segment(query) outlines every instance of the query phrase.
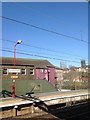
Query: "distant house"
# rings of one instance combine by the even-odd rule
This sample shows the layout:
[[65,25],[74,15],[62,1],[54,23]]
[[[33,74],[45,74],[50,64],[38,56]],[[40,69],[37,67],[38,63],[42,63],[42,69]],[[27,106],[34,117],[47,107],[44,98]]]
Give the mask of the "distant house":
[[55,66],[55,79],[56,83],[55,81],[56,87],[57,89],[61,90],[61,86],[63,83],[63,69],[60,68]]
[[37,79],[42,80],[46,80],[53,84],[54,86],[55,84],[55,72],[54,65],[52,65],[49,61],[45,60],[28,59],[26,58],[17,58],[16,61],[16,67],[15,69],[17,69],[18,73],[16,73],[12,72],[12,69],[14,69],[14,62],[14,58],[6,57],[2,57],[2,80],[9,80],[13,79],[14,76],[18,77],[15,79],[18,80],[37,80],[35,79],[39,80]]
[[56,81],[63,81],[63,69],[59,68],[60,67],[55,67],[55,75]]

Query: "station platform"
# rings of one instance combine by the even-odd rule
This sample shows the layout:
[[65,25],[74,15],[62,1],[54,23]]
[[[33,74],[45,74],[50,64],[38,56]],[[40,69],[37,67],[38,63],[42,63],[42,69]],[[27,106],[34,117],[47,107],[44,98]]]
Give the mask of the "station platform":
[[27,104],[32,104],[34,102],[32,101],[19,98],[15,97],[17,98],[13,98],[9,97],[10,98],[0,98],[0,108],[8,107],[20,105]]
[[63,91],[56,92],[42,93],[34,94],[30,95],[33,97],[23,96],[25,97],[20,97],[10,98],[12,97],[4,98],[0,98],[0,108],[4,107],[13,106],[27,104],[33,104],[35,102],[42,102],[40,101],[44,102],[48,102],[49,101],[53,103],[54,105],[56,100],[57,102],[59,99],[59,104],[60,102],[71,101],[69,100],[75,101],[84,99],[88,99],[89,97],[89,90],[87,89],[85,90],[79,90],[65,91],[61,92]]

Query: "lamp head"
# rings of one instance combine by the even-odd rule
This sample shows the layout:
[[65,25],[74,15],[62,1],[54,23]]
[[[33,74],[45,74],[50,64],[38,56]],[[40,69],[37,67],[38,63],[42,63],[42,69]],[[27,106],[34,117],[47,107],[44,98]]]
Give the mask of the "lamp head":
[[22,42],[22,40],[18,40],[17,43],[17,44],[21,44]]

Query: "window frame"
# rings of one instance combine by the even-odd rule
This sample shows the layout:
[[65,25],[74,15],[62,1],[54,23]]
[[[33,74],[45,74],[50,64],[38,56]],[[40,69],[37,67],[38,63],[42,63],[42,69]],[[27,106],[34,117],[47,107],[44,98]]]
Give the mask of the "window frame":
[[34,68],[30,68],[30,73],[31,71],[32,69],[33,74],[29,73],[31,74],[29,75],[34,75],[34,70],[35,72]]
[[[21,71],[21,75],[24,75],[22,76],[26,75],[26,69],[27,68],[22,68]],[[24,69],[25,70],[25,74],[22,74],[22,69]]]
[[[8,68],[3,68],[3,72],[1,73],[5,76],[6,75],[8,75]],[[4,70],[7,69],[6,72],[7,70],[7,74],[4,74]]]

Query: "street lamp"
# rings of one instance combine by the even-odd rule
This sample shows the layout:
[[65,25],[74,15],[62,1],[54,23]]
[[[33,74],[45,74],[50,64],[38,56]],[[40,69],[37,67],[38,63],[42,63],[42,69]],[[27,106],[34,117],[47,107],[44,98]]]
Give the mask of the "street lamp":
[[14,46],[14,68],[16,68],[15,64],[16,66],[16,47],[17,45],[22,43],[22,40],[18,40],[16,44]]
[[[16,67],[16,47],[17,45],[22,43],[22,40],[18,40],[14,46],[14,70]],[[12,83],[12,98],[15,98],[15,80],[13,80]],[[15,73],[15,75],[16,75],[16,74]]]

